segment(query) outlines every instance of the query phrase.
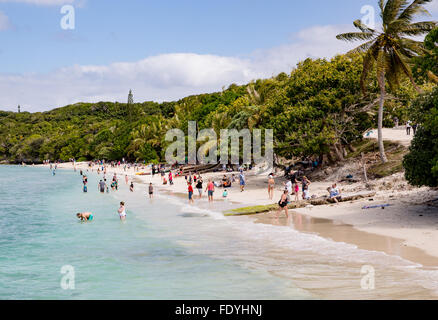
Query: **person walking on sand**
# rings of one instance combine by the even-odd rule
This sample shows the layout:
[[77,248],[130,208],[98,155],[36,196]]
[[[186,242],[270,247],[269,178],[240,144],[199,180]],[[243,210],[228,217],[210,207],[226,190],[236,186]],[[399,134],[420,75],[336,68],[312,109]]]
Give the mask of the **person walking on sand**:
[[201,177],[199,176],[196,183],[196,187],[198,191],[199,195],[199,199],[203,198],[202,197],[203,187],[203,181]]
[[125,175],[125,182],[127,186],[128,184],[128,180],[129,180],[127,175]]
[[282,211],[280,210],[284,210],[285,213],[287,218],[288,218],[288,203],[290,202],[290,198],[289,193],[287,189],[285,189],[278,203],[279,207],[276,217],[278,218],[279,214]]
[[190,181],[188,184],[188,195],[189,203],[193,204],[194,203],[193,194],[193,189],[192,184]]
[[418,125],[419,124],[415,123],[412,125],[413,133],[414,137],[415,136],[417,131]]
[[132,181],[131,182],[130,187],[130,191],[133,192],[134,192],[134,185]]
[[119,213],[120,220],[125,220],[126,218],[126,213],[125,204],[122,200],[122,202],[120,202],[120,206],[118,210],[118,215]]
[[274,193],[275,181],[273,177],[273,174],[271,173],[268,178],[268,195],[270,200],[274,199],[273,198]]
[[245,181],[245,177],[243,173],[243,169],[242,171],[241,169],[239,177],[240,182],[240,186],[241,192],[243,192],[245,187],[246,182]]
[[151,198],[152,200],[153,196],[153,192],[154,194],[153,189],[152,181],[149,185],[148,191],[149,193],[149,198]]
[[406,124],[406,131],[407,135],[410,135],[411,129],[411,122],[409,119]]
[[210,178],[208,181],[208,183],[205,191],[209,192],[208,193],[208,200],[209,202],[213,202],[213,196],[215,188],[214,184]]
[[172,171],[169,171],[168,177],[169,181],[169,184],[172,185],[173,185],[173,178]]

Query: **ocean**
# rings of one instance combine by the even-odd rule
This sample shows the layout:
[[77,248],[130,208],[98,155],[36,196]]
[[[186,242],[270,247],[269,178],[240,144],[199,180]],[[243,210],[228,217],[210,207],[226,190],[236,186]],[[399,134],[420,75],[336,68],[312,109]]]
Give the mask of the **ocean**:
[[[152,201],[148,198],[146,185],[137,184],[132,194],[121,178],[119,191],[100,194],[97,185],[100,178],[96,173],[89,173],[88,193],[82,193],[82,180],[78,171],[59,169],[54,177],[48,168],[11,166],[0,166],[0,299],[244,299],[384,299],[435,298],[438,287],[437,269],[429,268],[380,252],[362,250],[351,244],[336,242],[311,233],[300,232],[292,228],[255,223],[247,217],[224,217],[221,211],[234,205],[223,201],[210,206],[205,199],[194,206],[188,205],[185,198],[158,192]],[[82,223],[76,218],[75,213],[89,210],[95,215],[92,222]],[[127,217],[125,222],[120,221],[117,212],[119,201],[126,201]]]

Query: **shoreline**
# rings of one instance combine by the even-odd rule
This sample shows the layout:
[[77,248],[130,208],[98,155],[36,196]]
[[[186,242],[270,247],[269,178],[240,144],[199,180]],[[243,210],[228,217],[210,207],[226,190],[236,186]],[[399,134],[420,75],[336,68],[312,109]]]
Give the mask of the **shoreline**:
[[[379,190],[371,203],[368,198],[359,200],[330,205],[312,206],[290,210],[292,219],[288,222],[283,212],[277,220],[272,212],[251,215],[246,217],[257,223],[292,227],[301,232],[315,233],[324,238],[355,245],[362,249],[383,252],[390,255],[395,255],[415,263],[419,263],[424,267],[438,267],[438,248],[434,245],[438,239],[438,220],[433,218],[438,217],[438,207],[424,205],[425,199],[438,198],[438,192],[424,188],[414,188],[401,192],[390,190]],[[227,201],[234,208],[242,208],[251,206],[275,204],[282,191],[281,177],[277,178],[273,200],[268,200],[266,185],[266,174],[258,175],[251,173],[246,173],[247,187],[243,193],[234,185],[229,191]],[[161,177],[148,175],[144,176],[135,175],[133,168],[125,171],[121,168],[110,168],[106,169],[108,178],[114,172],[122,179],[126,173],[131,182],[144,184],[142,192],[146,192],[147,184],[152,181],[155,190],[174,196],[187,198],[186,186],[184,177],[174,178],[174,185],[161,186]],[[310,188],[321,193],[329,182],[314,182]],[[381,208],[365,210],[361,206],[383,204],[392,204],[383,210]],[[224,173],[209,173],[201,175],[205,181],[209,178],[220,179]],[[215,202],[222,201],[221,188],[216,188],[215,197]],[[77,163],[76,168],[85,172],[88,168],[87,163]],[[73,169],[73,165],[68,163],[58,165],[59,169]],[[357,189],[357,184],[352,184],[348,187],[353,191]],[[195,207],[199,196],[195,191]],[[307,222],[299,226],[297,221]],[[34,165],[38,167],[47,167],[47,165]],[[206,199],[205,193],[202,202]]]

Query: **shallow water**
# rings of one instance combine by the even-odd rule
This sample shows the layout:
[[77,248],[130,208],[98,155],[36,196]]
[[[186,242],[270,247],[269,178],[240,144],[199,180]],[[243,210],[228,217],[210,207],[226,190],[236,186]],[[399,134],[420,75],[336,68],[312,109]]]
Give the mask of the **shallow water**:
[[[197,203],[198,207],[189,206],[185,199],[158,193],[152,201],[146,196],[146,186],[136,184],[134,195],[121,180],[120,191],[100,195],[97,190],[98,175],[89,174],[89,193],[83,194],[80,173],[67,170],[58,170],[54,177],[47,168],[0,166],[0,200],[3,205],[0,217],[0,299],[308,299],[331,298],[339,299],[382,298],[436,298],[434,292],[438,287],[436,270],[424,270],[414,263],[382,253],[358,249],[356,246],[329,240],[314,234],[300,232],[292,228],[255,223],[246,217],[223,217],[220,211],[232,205],[225,202],[217,202],[212,209],[205,199]],[[361,267],[371,265],[375,270],[375,290],[361,289]],[[61,267],[71,265],[74,269],[74,290],[64,290],[61,286]],[[79,223],[75,217],[77,211],[92,211],[96,217],[92,223]],[[127,221],[121,223],[116,212],[120,200],[127,203]]]

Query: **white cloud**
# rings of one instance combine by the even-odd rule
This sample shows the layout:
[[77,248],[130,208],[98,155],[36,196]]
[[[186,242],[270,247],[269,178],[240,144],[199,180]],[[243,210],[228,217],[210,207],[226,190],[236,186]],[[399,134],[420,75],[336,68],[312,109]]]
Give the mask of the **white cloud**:
[[297,62],[308,57],[331,57],[338,53],[343,53],[355,46],[335,39],[336,34],[350,29],[344,26],[316,26],[298,32],[289,44],[266,50],[259,50],[247,57],[242,58],[188,53],[165,54],[149,57],[137,62],[121,62],[103,66],[89,65],[79,65],[67,67],[45,74],[0,74],[0,91],[9,93],[0,95],[0,109],[15,110],[19,103],[24,110],[33,111],[45,110],[81,101],[93,102],[102,101],[126,101],[128,89],[133,89],[136,101],[154,100],[158,101],[173,100],[193,94],[218,91],[232,83],[242,84],[257,78],[269,77],[282,72],[290,72]]
[[1,31],[9,29],[11,25],[9,19],[4,13],[0,11],[0,31]]

